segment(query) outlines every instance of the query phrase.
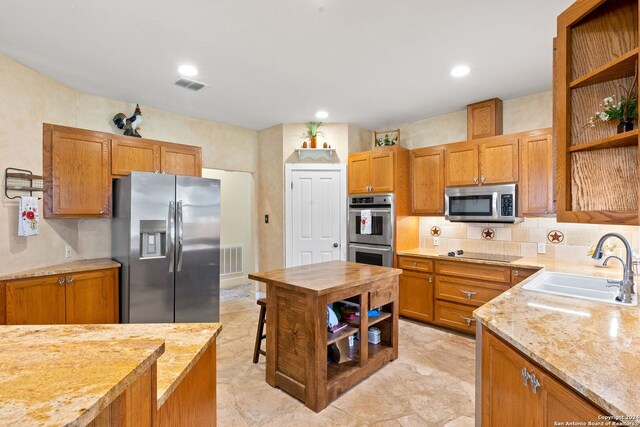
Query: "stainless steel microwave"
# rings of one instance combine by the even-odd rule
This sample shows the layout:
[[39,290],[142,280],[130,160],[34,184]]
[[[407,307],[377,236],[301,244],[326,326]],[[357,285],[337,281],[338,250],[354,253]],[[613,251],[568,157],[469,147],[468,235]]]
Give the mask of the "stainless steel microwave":
[[454,222],[487,222],[510,223],[521,222],[522,218],[518,217],[518,205],[517,184],[506,184],[502,185],[473,186],[463,187],[446,187],[445,192],[445,219]]

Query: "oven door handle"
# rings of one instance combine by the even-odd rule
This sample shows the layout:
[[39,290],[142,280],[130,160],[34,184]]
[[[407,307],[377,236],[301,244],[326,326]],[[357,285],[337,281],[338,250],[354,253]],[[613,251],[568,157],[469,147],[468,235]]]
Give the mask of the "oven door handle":
[[392,252],[392,248],[390,247],[379,247],[381,248],[371,246],[369,245],[349,244],[350,248],[366,250],[372,251],[383,252]]
[[348,211],[351,213],[356,213],[358,214],[364,210],[368,210],[372,213],[376,213],[391,214],[391,209],[389,208],[369,208],[371,209],[364,208],[360,208],[354,209],[352,208]]

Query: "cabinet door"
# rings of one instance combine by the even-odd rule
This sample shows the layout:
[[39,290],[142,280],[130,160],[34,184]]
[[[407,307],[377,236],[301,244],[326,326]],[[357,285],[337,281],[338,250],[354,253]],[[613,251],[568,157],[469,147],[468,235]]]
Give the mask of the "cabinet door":
[[161,172],[163,173],[179,175],[201,177],[202,175],[202,168],[201,151],[200,147],[169,145],[161,145]]
[[482,401],[482,427],[520,426],[525,427],[536,427],[542,425],[543,411],[541,393],[534,394],[523,379],[523,369],[530,373],[534,367],[523,357],[485,330],[483,330],[482,353],[482,385],[481,389]]
[[369,152],[362,152],[349,155],[348,169],[349,185],[348,183],[349,190],[349,194],[360,194],[369,192],[370,160]]
[[[64,278],[56,276],[43,277],[6,282],[6,323],[10,325],[31,324],[65,324],[65,295]],[[60,285],[59,279],[63,279]]]
[[101,270],[71,274],[66,275],[66,323],[73,324],[93,324],[118,323],[118,284],[116,270]]
[[490,100],[468,105],[467,108],[467,139],[469,140],[489,137],[502,134],[502,100],[495,98]]
[[377,151],[373,150],[370,155],[370,176],[369,180],[371,187],[371,191],[375,193],[392,192],[394,191],[394,158],[395,153],[392,151]]
[[446,185],[451,186],[474,185],[479,183],[478,172],[478,146],[474,143],[463,143],[459,144],[453,144],[445,149],[446,176]]
[[405,270],[399,280],[399,313],[404,316],[423,321],[433,321],[433,309],[434,279],[433,275],[413,272]]
[[553,147],[551,134],[546,134],[542,135],[525,137],[522,141],[521,146],[521,174],[519,187],[523,214],[538,215],[550,214],[555,212],[554,206],[553,171]]
[[545,427],[552,427],[557,426],[559,422],[570,420],[574,421],[591,422],[595,425],[602,420],[597,417],[606,414],[588,401],[565,385],[551,376],[542,371],[534,370],[536,377],[540,378],[541,387],[537,391],[541,393],[544,407],[544,421],[541,425]]
[[111,139],[111,173],[114,175],[128,175],[131,171],[160,173],[160,146],[146,141],[128,141]]
[[45,126],[44,149],[43,157],[44,165],[45,196],[44,200],[45,218],[66,217],[107,217],[111,215],[111,186],[109,140],[100,134],[87,131]]
[[439,215],[444,213],[444,182],[445,176],[444,149],[440,148],[425,148],[425,149],[412,150],[410,159],[411,175],[411,190],[412,214],[424,214]]
[[518,181],[519,173],[519,142],[518,138],[508,137],[501,137],[484,142],[480,146],[480,180],[481,184],[489,184],[512,183]]
[[520,283],[529,277],[534,274],[540,270],[534,269],[513,268],[512,270],[511,281],[512,287]]

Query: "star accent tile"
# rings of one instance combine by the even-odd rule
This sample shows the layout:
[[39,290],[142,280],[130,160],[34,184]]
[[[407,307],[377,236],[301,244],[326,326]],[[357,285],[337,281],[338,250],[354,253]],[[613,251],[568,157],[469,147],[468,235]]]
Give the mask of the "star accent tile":
[[561,243],[564,239],[564,234],[560,231],[556,230],[552,230],[552,231],[548,233],[547,238],[551,243]]
[[435,237],[436,237],[440,236],[441,232],[441,229],[437,226],[433,226],[430,231],[432,236]]
[[482,231],[482,238],[484,238],[486,240],[493,240],[495,237],[495,231],[491,228],[484,228]]

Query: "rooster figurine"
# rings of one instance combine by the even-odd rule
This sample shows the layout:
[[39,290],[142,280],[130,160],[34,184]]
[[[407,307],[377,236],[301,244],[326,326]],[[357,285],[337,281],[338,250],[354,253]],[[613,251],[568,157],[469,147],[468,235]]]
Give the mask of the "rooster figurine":
[[138,129],[142,122],[142,116],[140,108],[138,104],[136,104],[136,108],[133,116],[128,118],[126,116],[124,113],[119,113],[114,116],[113,119],[114,124],[120,129],[124,129],[124,135],[128,136],[137,137],[141,137],[138,131]]

